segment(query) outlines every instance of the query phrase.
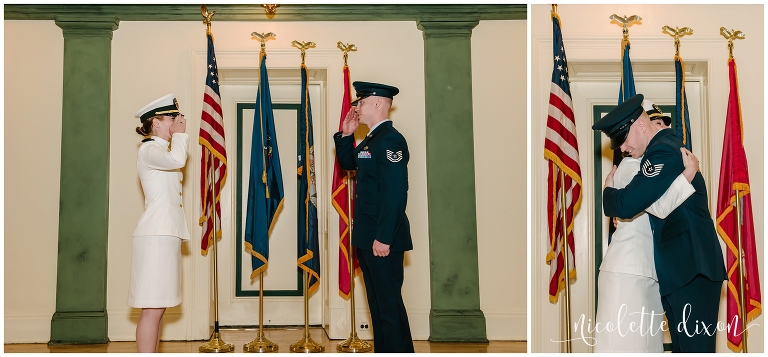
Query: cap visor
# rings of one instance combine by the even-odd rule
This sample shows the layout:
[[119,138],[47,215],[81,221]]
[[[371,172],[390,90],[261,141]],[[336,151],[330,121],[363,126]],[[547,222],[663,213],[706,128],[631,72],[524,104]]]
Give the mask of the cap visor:
[[620,134],[610,140],[610,146],[611,150],[616,150],[620,148],[623,144],[625,141],[628,134],[628,131],[623,132],[625,133]]

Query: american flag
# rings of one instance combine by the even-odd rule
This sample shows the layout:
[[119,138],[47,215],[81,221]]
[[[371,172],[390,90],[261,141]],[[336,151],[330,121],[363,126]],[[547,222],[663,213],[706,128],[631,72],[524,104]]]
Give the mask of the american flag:
[[208,33],[207,38],[208,43],[207,58],[207,69],[206,84],[203,99],[199,139],[202,151],[201,160],[201,195],[202,215],[199,222],[202,227],[203,235],[201,241],[201,254],[206,257],[209,247],[213,244],[214,234],[214,227],[217,239],[221,237],[221,220],[220,193],[225,183],[227,163],[223,123],[217,66],[215,56],[212,34]]
[[[559,15],[552,14],[553,26],[554,61],[543,157],[548,161],[548,197],[547,201],[549,250],[545,260],[550,266],[549,288],[550,302],[557,303],[559,292],[566,284],[562,246],[563,229],[562,218],[564,211],[567,221],[568,252],[569,264],[568,269],[570,278],[576,278],[575,253],[573,233],[573,219],[581,201],[581,177],[576,136],[576,130],[568,78],[567,61],[561,33]],[[562,186],[565,190],[566,208],[562,207]],[[560,177],[562,171],[564,179]]]

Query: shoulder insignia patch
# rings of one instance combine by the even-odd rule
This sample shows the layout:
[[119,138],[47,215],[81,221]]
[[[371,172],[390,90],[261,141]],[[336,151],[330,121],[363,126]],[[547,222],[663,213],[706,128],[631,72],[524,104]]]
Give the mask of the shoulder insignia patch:
[[641,169],[643,173],[646,177],[654,177],[660,174],[663,166],[665,165],[663,164],[659,164],[655,165],[651,164],[649,160],[645,160],[643,164]]
[[386,150],[386,155],[388,160],[394,163],[396,163],[402,160],[403,156],[402,151],[400,151],[394,152],[390,150]]

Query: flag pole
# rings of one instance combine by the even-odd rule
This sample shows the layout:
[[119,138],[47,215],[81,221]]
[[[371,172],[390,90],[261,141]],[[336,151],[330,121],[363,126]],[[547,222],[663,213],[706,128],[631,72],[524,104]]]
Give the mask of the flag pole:
[[[256,352],[261,353],[272,352],[276,352],[280,349],[278,344],[269,340],[265,337],[263,325],[264,297],[263,293],[264,289],[264,273],[262,269],[259,275],[259,330],[256,338],[248,343],[244,344],[243,349],[246,352]],[[250,35],[257,37],[261,43],[260,60],[263,55],[265,55],[265,42],[268,38],[277,36],[271,32],[262,34],[260,33],[254,32]],[[265,197],[269,197],[269,188],[266,182],[266,159],[263,159],[264,169],[262,177],[265,184],[265,188],[266,192]],[[263,120],[260,120],[261,129],[263,133]],[[263,135],[262,136],[262,147],[263,145]],[[262,81],[260,77],[258,81]]]
[[565,284],[564,288],[565,302],[566,328],[566,353],[572,353],[571,342],[571,332],[570,328],[571,324],[570,297],[570,276],[568,252],[569,253],[567,238],[568,240],[567,227],[567,219],[565,191],[564,171],[560,169],[562,210],[563,236],[563,254],[564,258]]
[[339,343],[336,348],[338,352],[343,352],[362,353],[371,351],[372,347],[369,343],[360,339],[356,333],[355,312],[356,314],[355,303],[355,296],[354,292],[355,288],[354,259],[354,249],[352,246],[352,209],[351,198],[353,194],[351,174],[351,171],[346,171],[347,177],[348,209],[347,216],[349,219],[348,248],[347,246],[348,258],[348,267],[350,274],[350,279],[351,325],[351,330],[349,338],[344,341]]
[[[350,276],[350,300],[351,304],[350,319],[350,324],[351,330],[349,338],[344,341],[337,344],[336,350],[339,352],[350,352],[354,353],[363,352],[370,352],[373,348],[368,342],[360,340],[356,332],[355,313],[356,315],[354,289],[355,291],[354,250],[352,246],[352,214],[352,197],[353,193],[352,184],[352,171],[346,171],[346,181],[348,198],[347,203],[348,231],[348,244],[347,248],[348,264],[348,269]],[[336,46],[343,51],[344,65],[347,68],[348,53],[352,51],[357,51],[355,44],[343,44],[340,40]],[[343,100],[349,100],[348,97]]]
[[737,188],[735,191],[736,196],[735,199],[737,219],[738,252],[739,278],[740,307],[739,311],[742,328],[744,335],[742,342],[743,347],[742,352],[747,354],[747,338],[748,336],[746,326],[746,300],[744,290],[745,281],[744,276],[744,263],[745,261],[742,246],[742,233],[741,229],[743,218],[741,214],[741,207],[739,193],[740,192]]
[[[293,352],[312,353],[325,351],[325,347],[312,340],[309,330],[309,276],[307,271],[303,269],[304,285],[304,321],[305,319],[304,334],[302,339],[290,345],[290,351]],[[301,50],[302,67],[305,67],[305,53],[306,49],[315,47],[317,45],[313,42],[301,42],[294,40],[291,44]],[[306,172],[305,175],[310,175],[310,172]]]
[[[216,229],[216,206],[215,202],[216,198],[216,186],[215,175],[212,175],[214,180],[213,183],[213,203],[212,212],[213,239],[213,263],[214,305],[214,330],[211,339],[206,343],[199,347],[199,352],[211,353],[230,352],[234,351],[234,345],[226,342],[220,338],[218,308],[218,283]],[[212,172],[215,169],[211,168]]]
[[309,330],[309,304],[308,291],[309,279],[307,271],[303,271],[304,283],[304,317],[305,322],[304,329],[304,334],[301,340],[291,344],[290,349],[291,352],[309,353],[324,352],[325,348],[323,345],[319,344],[312,339]]
[[263,331],[263,315],[264,317],[263,308],[263,284],[264,274],[262,270],[260,274],[259,303],[259,331],[257,337],[252,341],[245,344],[243,348],[245,352],[256,352],[260,353],[271,352],[277,352],[279,348],[278,344],[271,341],[266,338]]
[[[214,330],[211,339],[206,343],[199,347],[199,352],[213,353],[230,352],[234,350],[234,345],[223,341],[220,337],[219,329],[218,306],[218,285],[216,229],[216,182],[215,168],[211,167],[209,173],[213,185],[212,206],[212,215],[213,241],[213,262],[214,268],[213,273],[214,295]],[[207,35],[212,36],[211,29],[211,19],[215,11],[208,13],[206,5],[201,5],[201,14],[206,19],[202,22],[207,25]]]
[[[742,339],[742,353],[748,353],[747,343],[746,314],[746,299],[744,291],[745,280],[744,269],[745,260],[742,243],[742,232],[741,227],[743,223],[741,200],[739,196],[740,191],[735,188],[735,201],[737,220],[738,253],[739,279],[739,314],[744,335]],[[733,39],[745,39],[745,34],[737,30],[728,31],[725,27],[721,27],[720,32],[728,41],[729,59],[733,59]]]
[[[567,210],[565,194],[565,188],[564,171],[559,167],[561,184],[560,191],[562,202],[561,206],[562,210],[562,229],[563,237],[561,251],[564,258],[564,295],[565,301],[563,302],[565,311],[566,352],[572,353],[571,334],[570,326],[571,324],[570,297],[570,285],[569,256],[567,226]],[[551,16],[554,22],[555,17],[559,20],[557,12],[557,4],[552,4]],[[557,264],[557,260],[555,257],[555,264]],[[558,279],[558,285],[559,283],[559,276]]]

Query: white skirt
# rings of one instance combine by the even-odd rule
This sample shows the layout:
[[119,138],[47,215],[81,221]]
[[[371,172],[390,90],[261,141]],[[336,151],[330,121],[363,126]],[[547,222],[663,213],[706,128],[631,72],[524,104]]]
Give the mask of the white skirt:
[[136,308],[164,308],[179,305],[182,299],[181,286],[181,239],[173,236],[138,236],[133,238],[132,262],[128,297],[126,302],[128,306]]
[[598,303],[595,328],[595,343],[594,352],[663,352],[662,330],[661,325],[664,320],[663,311],[657,282],[649,277],[605,271],[600,271],[598,278]]

